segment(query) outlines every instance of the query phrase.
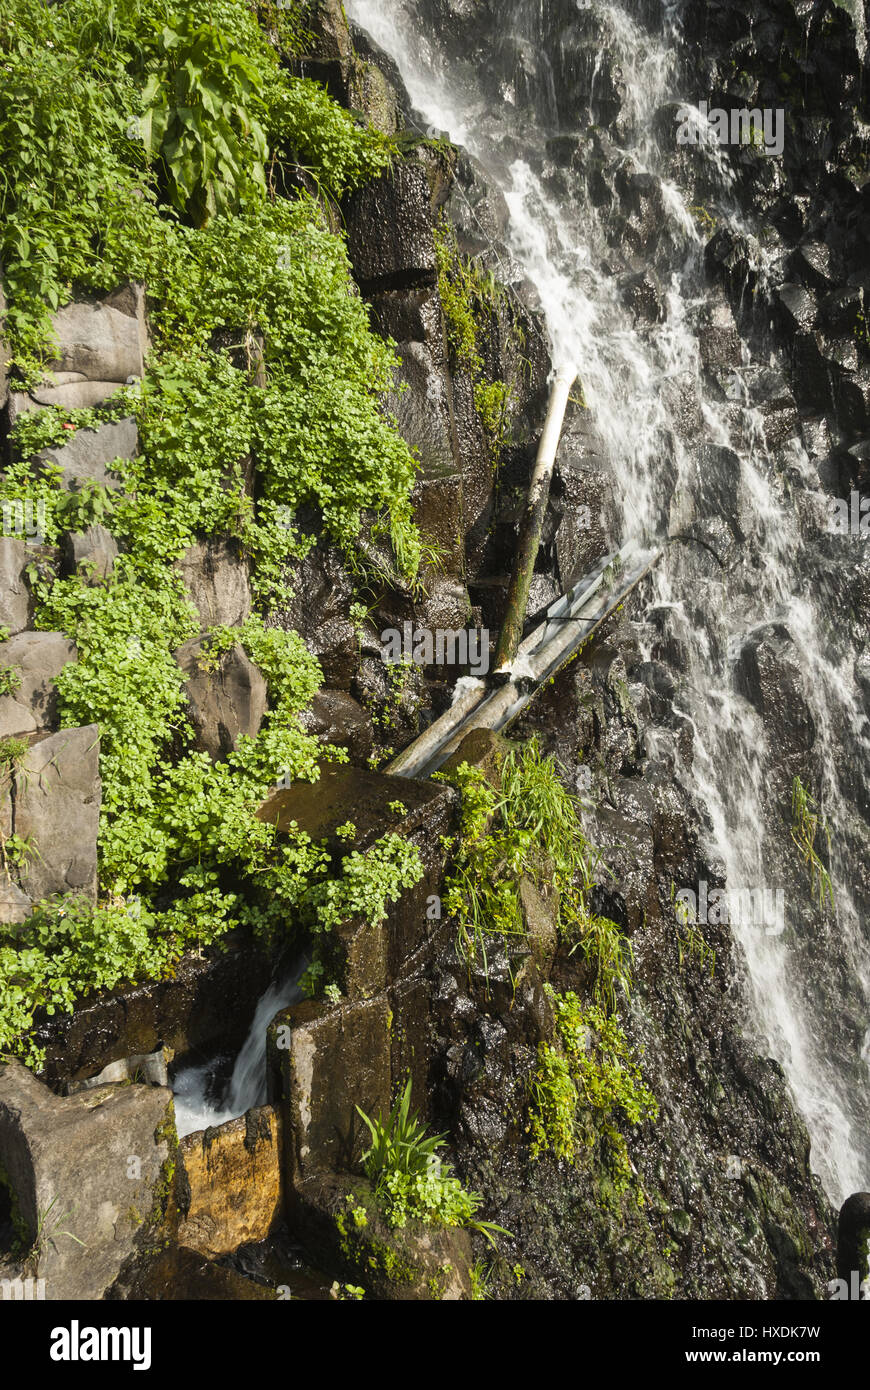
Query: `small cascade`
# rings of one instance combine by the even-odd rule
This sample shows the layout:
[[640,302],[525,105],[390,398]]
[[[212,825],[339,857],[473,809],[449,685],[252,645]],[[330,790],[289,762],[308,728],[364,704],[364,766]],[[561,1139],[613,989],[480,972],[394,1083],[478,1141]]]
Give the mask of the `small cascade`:
[[272,982],[259,1000],[247,1037],[237,1057],[229,1079],[221,1084],[220,1077],[222,1057],[217,1057],[198,1065],[185,1068],[174,1079],[176,1125],[179,1138],[203,1129],[223,1124],[266,1102],[266,1038],[269,1025],[276,1014],[303,997],[298,984],[302,970],[294,970],[289,977],[280,982]]

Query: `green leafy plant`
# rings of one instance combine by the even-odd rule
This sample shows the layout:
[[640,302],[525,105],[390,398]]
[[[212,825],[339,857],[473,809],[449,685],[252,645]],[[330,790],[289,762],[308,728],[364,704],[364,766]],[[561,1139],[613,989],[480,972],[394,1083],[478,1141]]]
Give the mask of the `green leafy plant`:
[[394,1228],[404,1227],[409,1220],[452,1226],[468,1226],[478,1231],[493,1245],[495,1234],[509,1234],[493,1224],[481,1221],[475,1216],[483,1200],[478,1194],[466,1191],[437,1156],[446,1135],[428,1135],[421,1121],[410,1109],[411,1082],[409,1078],[386,1119],[371,1118],[357,1106],[357,1111],[369,1131],[371,1142],[363,1157],[363,1169],[374,1187],[376,1199],[386,1221]]
[[219,26],[200,22],[195,11],[173,15],[173,24],[155,30],[142,99],[144,109],[139,124],[147,156],[160,160],[172,203],[180,212],[188,212],[197,226],[218,212],[232,211],[255,192],[266,192],[265,164],[268,154],[267,140],[250,101],[262,88],[262,74],[256,63],[233,47]]
[[13,667],[4,666],[0,665],[0,697],[14,693],[20,688],[21,680],[20,671]]
[[715,972],[716,952],[707,942],[699,925],[693,918],[692,910],[687,902],[676,897],[676,885],[671,883],[671,898],[677,923],[677,942],[680,968],[682,969],[686,957],[697,960],[702,973],[709,966],[711,979]]
[[460,949],[468,959],[478,955],[486,965],[488,939],[491,935],[522,936],[524,931],[519,892],[520,879],[525,876],[558,904],[558,931],[570,950],[581,950],[595,970],[595,997],[613,1008],[618,991],[630,992],[632,949],[616,924],[592,911],[590,899],[603,859],[583,831],[577,800],[564,788],[553,763],[542,754],[539,744],[535,740],[512,750],[500,761],[500,792],[488,783],[480,770],[464,764],[447,778],[462,793],[462,817],[459,840],[445,898],[446,909],[458,921]]
[[[545,986],[556,1016],[556,1045],[540,1043],[537,1065],[530,1082],[529,1126],[533,1159],[548,1151],[573,1164],[580,1144],[589,1149],[596,1140],[601,1142],[617,1193],[627,1190],[633,1176],[626,1142],[615,1121],[620,1117],[633,1126],[658,1117],[657,1101],[644,1082],[620,1024],[597,1004],[583,1009],[577,996],[570,991],[560,995],[549,985]],[[590,1112],[594,1127],[587,1133],[578,1122],[583,1111]]]

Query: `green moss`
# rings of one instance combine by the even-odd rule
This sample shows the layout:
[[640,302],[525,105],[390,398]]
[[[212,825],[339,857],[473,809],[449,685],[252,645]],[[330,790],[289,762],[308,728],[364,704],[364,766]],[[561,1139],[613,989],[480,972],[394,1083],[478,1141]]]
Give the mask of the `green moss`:
[[[510,386],[503,380],[488,381],[484,374],[484,362],[481,352],[479,322],[495,317],[504,307],[504,291],[491,276],[482,276],[475,262],[460,255],[454,233],[443,217],[435,232],[435,240],[439,295],[445,319],[448,340],[456,366],[469,373],[473,380],[475,405],[488,440],[493,461],[497,461],[510,436],[509,417],[512,394]],[[521,333],[515,328],[518,346],[522,344]]]

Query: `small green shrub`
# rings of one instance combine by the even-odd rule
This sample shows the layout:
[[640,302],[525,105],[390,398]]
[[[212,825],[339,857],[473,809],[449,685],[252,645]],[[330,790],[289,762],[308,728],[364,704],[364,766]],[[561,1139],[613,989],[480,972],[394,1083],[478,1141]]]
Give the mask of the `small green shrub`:
[[583,832],[577,800],[564,787],[551,760],[547,759],[534,739],[521,748],[512,749],[501,762],[501,792],[489,785],[480,770],[464,764],[446,779],[462,793],[462,816],[459,839],[445,899],[446,910],[458,920],[460,948],[467,959],[479,954],[486,963],[487,939],[493,934],[516,936],[524,933],[519,897],[519,881],[524,875],[558,902],[558,928],[561,939],[572,949],[581,949],[595,969],[595,997],[612,1009],[619,991],[630,991],[632,949],[616,924],[592,912],[590,898],[602,857]]

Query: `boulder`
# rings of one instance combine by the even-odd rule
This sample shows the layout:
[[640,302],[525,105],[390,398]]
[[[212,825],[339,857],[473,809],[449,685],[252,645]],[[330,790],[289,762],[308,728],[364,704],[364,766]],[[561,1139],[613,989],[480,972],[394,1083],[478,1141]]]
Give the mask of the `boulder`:
[[9,404],[9,425],[13,424],[17,415],[47,406],[62,406],[68,409],[93,407],[112,396],[124,385],[143,376],[148,343],[144,291],[140,285],[125,285],[99,302],[78,302],[64,306],[53,317],[53,327],[58,346],[57,356],[49,363],[47,380],[29,391],[11,393]]
[[439,471],[431,470],[417,479],[412,496],[412,503],[415,521],[426,541],[437,548],[437,570],[449,577],[460,578],[464,572],[462,539],[464,523],[463,482],[461,474],[449,464]]
[[666,317],[666,309],[663,288],[654,271],[648,267],[641,271],[624,277],[620,283],[620,290],[623,301],[638,321],[653,324],[662,322]]
[[191,721],[195,731],[197,749],[207,752],[215,762],[227,756],[236,746],[240,735],[257,736],[267,709],[267,688],[265,678],[238,642],[224,654],[215,670],[205,670],[200,663],[205,639],[201,637],[188,641],[175,654],[177,662],[187,678],[186,685]]
[[116,460],[133,460],[139,453],[138,429],[134,417],[128,416],[115,421],[104,422],[95,429],[80,429],[71,435],[68,443],[43,450],[37,457],[38,463],[61,468],[61,487],[67,491],[77,490],[86,482],[97,483],[110,490],[118,490],[123,485],[111,466]]
[[372,718],[351,695],[344,691],[326,689],[316,694],[309,706],[301,715],[301,722],[306,731],[320,737],[327,745],[345,747],[355,763],[365,763],[372,750],[374,731]]
[[853,1271],[858,1271],[860,1281],[870,1278],[870,1192],[853,1193],[843,1205],[839,1213],[837,1241],[837,1276],[851,1286]]
[[399,160],[392,171],[358,190],[347,203],[348,247],[354,274],[364,293],[434,284],[437,276],[429,182],[424,167],[419,163]]
[[[416,620],[419,627],[433,633],[465,630],[469,625],[471,618],[471,607],[468,592],[461,578],[442,574],[437,574],[427,581],[425,594],[415,606]],[[479,649],[481,663],[487,654],[487,644],[482,634]]]
[[387,399],[387,405],[394,415],[401,435],[418,456],[423,474],[429,476],[455,472],[454,447],[454,424],[445,373],[436,363],[426,343],[408,341],[399,346],[400,366],[395,387]]
[[[369,930],[371,934],[384,933],[391,977],[397,977],[433,927],[426,914],[429,896],[440,891],[444,857],[442,838],[451,832],[458,798],[454,790],[441,784],[390,775],[359,768],[323,764],[318,782],[293,782],[289,788],[275,792],[258,810],[258,816],[284,831],[294,823],[315,842],[324,841],[333,853],[345,853],[349,848],[362,854],[386,833],[394,833],[418,849],[425,876],[389,908],[389,921]],[[357,830],[351,843],[338,838],[336,830],[350,820]]]
[[53,726],[57,718],[57,701],[54,680],[66,664],[77,659],[76,647],[62,633],[42,632],[22,632],[0,645],[0,669],[7,667],[17,671],[20,683],[15,691],[0,697],[0,737],[35,733]]
[[31,842],[36,850],[19,869],[20,885],[33,900],[64,892],[75,892],[96,899],[97,884],[97,843],[101,798],[99,767],[99,726],[93,725],[65,729],[30,746],[15,774],[15,795],[10,817],[15,834]]
[[123,1084],[103,1087],[70,1097],[57,1097],[23,1065],[10,1059],[0,1063],[0,1172],[12,1195],[19,1239],[30,1253],[11,1267],[10,1275],[36,1274],[44,1281],[47,1300],[91,1300],[103,1298],[146,1235],[151,1243],[164,1225],[173,1170],[175,1141],[171,1093],[167,1088]]
[[180,1067],[222,1049],[236,1053],[245,1041],[258,1001],[271,980],[272,962],[264,950],[243,931],[223,938],[219,946],[189,952],[176,964],[172,977],[94,994],[78,1002],[72,1013],[38,1014],[34,1035],[38,1045],[46,1052],[43,1074],[52,1087],[94,1076],[109,1062],[152,1053],[164,1045],[175,1053]]
[[351,107],[364,113],[370,125],[388,135],[395,135],[400,128],[401,120],[397,91],[377,63],[365,61],[357,57],[350,66],[347,76],[347,97]]
[[[488,269],[496,268],[489,261],[496,246],[504,246],[510,223],[510,212],[504,194],[479,162],[464,149],[460,151],[456,171],[456,177],[446,204],[446,215],[456,234],[459,248],[464,254],[482,258]],[[503,258],[508,261],[509,253]]]
[[293,595],[281,614],[282,626],[300,633],[309,651],[320,661],[326,685],[348,691],[360,660],[359,637],[348,616],[349,608],[354,596],[354,587],[336,547],[321,542],[296,564],[292,577]]
[[710,522],[716,520],[723,521],[737,542],[742,542],[750,532],[753,519],[751,504],[744,485],[740,457],[733,451],[717,444],[703,443],[694,452],[694,462],[688,485],[682,495],[682,504],[692,507],[692,514],[681,519],[685,522]]
[[136,1054],[111,1062],[93,1077],[69,1082],[64,1086],[64,1094],[71,1095],[106,1085],[128,1081],[133,1083],[164,1087],[170,1085],[168,1069],[174,1054],[171,1048],[162,1047],[148,1054]]
[[122,383],[89,381],[76,375],[73,379],[61,380],[54,378],[52,384],[46,384],[33,388],[30,393],[11,392],[9,398],[9,421],[11,426],[21,414],[34,412],[45,407],[58,407],[69,411],[79,409],[91,409],[101,404],[122,389]]
[[144,358],[147,345],[144,322],[144,307],[141,289],[135,292],[131,286],[129,301],[125,307],[133,312],[123,312],[117,305],[125,302],[120,296],[115,303],[72,303],[62,308],[54,315],[53,326],[58,342],[58,355],[48,366],[53,373],[76,374],[93,383],[126,383],[132,377],[141,378],[144,371]]
[[31,597],[25,576],[25,569],[30,559],[26,543],[22,540],[3,537],[0,541],[0,628],[6,628],[11,635],[16,635],[28,627],[31,616]]
[[177,567],[182,576],[189,595],[200,616],[201,627],[203,631],[213,626],[240,626],[251,613],[252,600],[247,566],[240,554],[237,544],[230,540],[209,539],[198,542],[189,548],[177,562]]
[[32,902],[29,896],[13,883],[8,883],[4,885],[0,884],[0,925],[13,925],[22,923],[29,915],[32,909]]
[[790,334],[812,331],[817,316],[817,307],[814,295],[802,285],[791,283],[785,283],[776,291],[775,296],[779,319],[785,331]]
[[186,1180],[178,1237],[180,1244],[214,1257],[234,1251],[241,1245],[265,1240],[280,1222],[282,1215],[282,1118],[278,1109],[266,1104],[220,1126],[187,1135],[180,1142],[179,1156]]
[[455,752],[451,754],[441,768],[442,773],[447,774],[454,772],[465,763],[480,770],[486,780],[497,790],[501,790],[502,783],[501,764],[510,747],[508,741],[500,735],[491,730],[483,728],[477,728],[469,731],[464,737]]
[[801,655],[786,627],[781,624],[771,624],[754,632],[742,649],[736,671],[738,687],[761,715],[772,745],[778,748],[782,757],[798,755],[803,763],[816,738],[816,725],[807,699]]
[[106,579],[111,573],[119,553],[117,544],[109,531],[101,525],[92,525],[82,532],[68,533],[64,539],[62,548],[65,567],[69,574],[76,574],[81,567],[87,571],[87,584],[96,584]]
[[742,345],[730,306],[724,299],[716,299],[704,313],[702,330],[699,334],[699,349],[703,365],[709,371],[733,369],[740,366],[742,359]]
[[371,310],[373,327],[381,336],[390,338],[400,344],[423,344],[428,348],[431,359],[440,369],[446,365],[446,345],[443,314],[439,295],[436,287],[424,287],[418,289],[386,291],[371,297]]

